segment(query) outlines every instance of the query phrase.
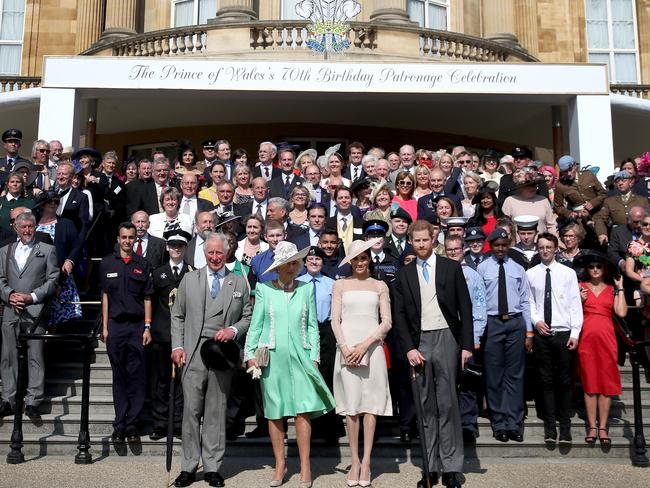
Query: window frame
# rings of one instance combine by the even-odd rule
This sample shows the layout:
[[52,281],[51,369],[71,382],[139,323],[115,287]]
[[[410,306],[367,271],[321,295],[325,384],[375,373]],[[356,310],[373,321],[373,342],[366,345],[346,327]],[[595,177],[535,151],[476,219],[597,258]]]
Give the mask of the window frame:
[[[0,76],[18,76],[21,74],[22,66],[22,56],[23,52],[25,31],[26,13],[26,0],[23,0],[23,18],[22,39],[18,40],[0,40],[0,45],[20,46],[20,59],[17,71],[16,73],[0,73]],[[0,0],[0,28],[2,24],[2,18],[4,10],[4,0]]]
[[[207,25],[205,24],[199,24],[199,14],[200,0],[190,0],[188,1],[192,1],[193,6],[192,21],[192,25]],[[188,0],[171,0],[171,10],[170,14],[171,18],[170,24],[172,28],[179,28],[186,27],[188,26],[175,26],[175,6]],[[218,5],[217,8],[218,11]]]
[[[614,48],[613,20],[612,13],[612,5],[611,0],[601,0],[605,2],[607,15],[607,30],[608,48],[593,48],[589,47],[587,5],[585,1],[585,32],[588,62],[590,54],[607,54],[609,58],[608,69],[608,75],[611,83],[634,84],[640,84],[641,72],[639,53],[639,42],[636,1],[631,0],[632,10],[632,22],[633,26],[635,47],[633,49],[619,48]],[[636,81],[618,81],[616,74],[616,54],[634,54],[635,60]]]
[[445,8],[446,16],[446,25],[444,30],[449,31],[450,29],[450,16],[451,0],[409,0],[407,4],[407,9],[409,4],[413,1],[424,2],[424,24],[421,28],[428,29],[435,29],[429,26],[430,21],[429,16],[429,6],[434,5]]

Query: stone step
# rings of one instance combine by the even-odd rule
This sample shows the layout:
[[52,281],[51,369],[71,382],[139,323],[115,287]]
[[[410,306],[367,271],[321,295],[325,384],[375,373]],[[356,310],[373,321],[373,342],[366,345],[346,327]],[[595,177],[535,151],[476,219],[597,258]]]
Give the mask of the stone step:
[[[68,395],[81,395],[83,382],[82,379],[45,378],[45,394],[55,396]],[[112,396],[112,379],[92,379],[90,383],[90,395],[107,396]]]
[[[626,439],[614,439],[611,448],[605,449],[598,444],[590,445],[577,441],[569,448],[560,447],[549,448],[539,439],[528,438],[522,443],[509,442],[502,443],[490,438],[479,438],[475,445],[466,446],[465,455],[467,459],[496,458],[571,458],[624,459],[630,457],[630,441]],[[112,455],[135,455],[164,456],[166,448],[165,439],[152,441],[147,437],[142,437],[139,442],[128,444],[122,443],[114,444],[109,435],[92,435],[90,439],[91,445],[91,453],[94,459]],[[23,441],[23,452],[26,456],[61,455],[73,457],[77,451],[77,435],[57,435],[25,434]],[[397,458],[419,462],[419,445],[406,446],[397,439],[380,440],[373,448],[373,458]],[[266,440],[253,440],[241,438],[227,444],[226,453],[228,457],[267,457],[272,455],[270,441]],[[311,458],[326,457],[350,457],[350,447],[343,439],[338,446],[325,445],[322,441],[314,439],[311,444]],[[287,443],[288,456],[297,457],[297,447],[294,439],[290,437]],[[0,440],[0,452],[9,452],[10,440],[4,438]],[[173,450],[175,456],[180,455],[181,445],[180,440],[174,439]]]
[[[54,363],[46,372],[46,379],[78,379],[82,378],[83,370],[83,364],[75,362]],[[104,364],[94,363],[91,366],[91,381],[96,380],[112,380],[112,371],[109,363]]]

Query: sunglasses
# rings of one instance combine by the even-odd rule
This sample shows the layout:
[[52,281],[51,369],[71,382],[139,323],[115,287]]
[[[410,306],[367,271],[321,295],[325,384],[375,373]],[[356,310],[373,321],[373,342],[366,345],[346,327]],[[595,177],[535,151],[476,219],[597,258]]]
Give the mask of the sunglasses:
[[594,263],[587,266],[588,269],[603,269],[604,266],[603,265],[598,263]]
[[468,160],[457,160],[458,163],[465,163],[467,164],[472,163],[472,160],[470,159]]
[[648,222],[643,222],[639,225],[642,227],[646,227],[650,226],[650,223]]
[[412,182],[407,180],[406,181],[402,181],[398,182],[398,186],[403,186],[407,187],[412,186]]
[[48,149],[38,149],[36,150],[40,153],[44,153],[49,154],[50,152],[50,150]]

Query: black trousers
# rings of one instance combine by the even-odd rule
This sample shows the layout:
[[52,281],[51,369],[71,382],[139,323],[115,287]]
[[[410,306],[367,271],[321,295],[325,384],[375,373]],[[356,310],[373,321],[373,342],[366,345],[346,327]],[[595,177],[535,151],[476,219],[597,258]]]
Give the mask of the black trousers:
[[393,401],[397,400],[399,425],[400,433],[409,432],[417,432],[417,428],[413,395],[411,386],[410,369],[410,365],[406,356],[407,351],[403,351],[396,333],[391,329],[386,338],[390,354],[391,367],[390,376],[390,382],[391,394]]
[[[153,342],[150,347],[152,393],[151,406],[151,410],[153,422],[153,430],[157,432],[167,432],[168,414],[170,405],[169,390],[170,390],[172,365],[171,358],[171,343],[167,342]],[[175,379],[174,416],[174,430],[180,433],[182,426],[183,400],[182,388],[180,378],[181,374],[180,370],[177,370]]]
[[137,423],[144,403],[146,386],[146,378],[145,355],[142,339],[144,329],[142,321],[134,322],[119,322],[109,319],[109,332],[106,345],[113,375],[113,385],[112,385],[115,414],[114,428],[133,433],[137,428]]
[[534,351],[541,389],[546,422],[553,423],[557,420],[562,424],[570,423],[571,414],[572,382],[572,371],[574,355],[566,346],[570,336],[570,331],[558,332],[553,335],[547,336],[535,335],[534,342]]

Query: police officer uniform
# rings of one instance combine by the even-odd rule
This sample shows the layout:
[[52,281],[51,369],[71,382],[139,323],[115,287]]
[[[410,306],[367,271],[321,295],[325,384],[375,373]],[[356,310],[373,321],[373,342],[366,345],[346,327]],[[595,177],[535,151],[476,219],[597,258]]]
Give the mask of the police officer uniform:
[[[371,266],[373,277],[384,281],[389,287],[394,279],[398,266],[398,256],[393,255],[390,247],[384,242],[384,246],[380,253],[376,253],[374,249],[370,249],[371,257]],[[379,237],[386,239],[386,235],[389,229],[388,224],[383,220],[377,219],[365,221],[363,225],[363,230],[364,238],[369,239]]]
[[[153,271],[152,276],[154,291],[152,303],[152,340],[150,353],[151,379],[153,387],[151,406],[153,422],[152,440],[166,436],[169,402],[169,390],[171,378],[171,323],[170,310],[175,300],[177,287],[185,274],[194,269],[183,261],[177,265],[170,260]],[[180,374],[176,378],[177,384],[174,401],[175,407],[174,429],[175,433],[180,434],[182,424],[183,402],[182,389],[180,385]],[[181,243],[186,246],[192,236],[187,232],[179,229],[166,236],[168,244]]]
[[[486,237],[485,233],[481,227],[471,227],[466,230],[465,235],[465,241],[466,245],[473,241],[485,241]],[[472,253],[468,248],[464,258],[464,265],[466,265],[472,269],[476,270],[478,266],[485,258],[485,254],[481,252],[480,254],[476,255]]]
[[114,430],[113,437],[121,441],[125,436],[132,437],[137,435],[137,423],[144,403],[146,387],[145,354],[143,339],[145,313],[144,306],[144,299],[153,295],[153,282],[151,278],[151,267],[145,259],[134,253],[128,258],[122,258],[119,250],[102,259],[100,267],[101,289],[108,299],[108,336],[106,346],[113,373],[113,397],[115,412]]

